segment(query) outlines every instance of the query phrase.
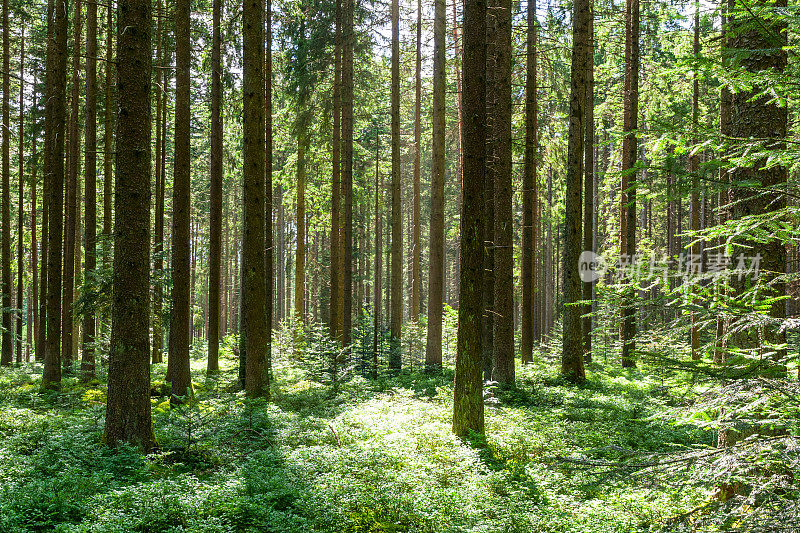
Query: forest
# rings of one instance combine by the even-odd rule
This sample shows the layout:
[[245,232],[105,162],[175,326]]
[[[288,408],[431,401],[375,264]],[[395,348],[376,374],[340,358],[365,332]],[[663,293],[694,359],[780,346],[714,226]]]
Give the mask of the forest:
[[2,164],[0,210],[0,532],[639,532],[800,532],[800,2],[789,0],[2,0]]

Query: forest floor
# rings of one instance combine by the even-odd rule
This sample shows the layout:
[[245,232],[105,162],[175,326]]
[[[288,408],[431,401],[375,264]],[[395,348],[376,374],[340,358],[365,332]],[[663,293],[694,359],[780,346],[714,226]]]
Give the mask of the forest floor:
[[[355,376],[337,389],[309,378],[308,371],[286,360],[275,361],[273,403],[245,402],[241,393],[234,392],[235,360],[226,357],[217,380],[205,379],[203,354],[197,353],[193,363],[195,400],[171,409],[162,383],[155,382],[153,393],[153,423],[160,450],[147,456],[126,448],[113,451],[101,444],[105,403],[105,379],[86,385],[67,377],[60,393],[39,392],[40,364],[0,370],[0,531],[119,532],[349,531],[358,532],[437,531],[524,532],[615,532],[669,529],[672,520],[712,497],[713,488],[687,489],[675,478],[664,484],[617,467],[586,468],[591,461],[614,462],[634,456],[714,444],[712,432],[690,425],[678,425],[657,416],[674,399],[667,393],[678,378],[654,371],[623,371],[611,365],[592,365],[588,382],[578,389],[560,380],[552,360],[518,368],[518,389],[491,392],[486,408],[486,440],[461,441],[450,433],[453,371],[435,377],[408,372],[374,381]],[[153,365],[153,377],[163,376],[165,365]]]

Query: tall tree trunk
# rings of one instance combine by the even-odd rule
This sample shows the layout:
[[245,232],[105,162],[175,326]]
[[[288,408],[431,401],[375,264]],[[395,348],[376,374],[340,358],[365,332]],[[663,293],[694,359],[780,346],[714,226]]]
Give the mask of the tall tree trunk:
[[207,372],[210,374],[219,371],[220,314],[221,304],[222,220],[223,136],[223,127],[221,111],[222,93],[221,75],[222,71],[221,54],[221,22],[222,0],[214,0],[212,7],[212,40],[211,135],[210,182],[209,252],[208,331],[208,349]]
[[[786,0],[758,2],[764,9],[757,25],[751,22],[752,13],[730,12],[729,17],[729,48],[737,51],[738,66],[752,74],[773,70],[777,74],[782,73],[787,66],[786,37],[786,23],[779,18],[780,9],[787,6]],[[787,132],[788,112],[786,106],[778,106],[770,95],[758,95],[765,90],[765,82],[759,82],[751,89],[734,92],[731,96],[731,111],[728,124],[730,138],[758,139],[768,150],[784,150]],[[731,171],[732,193],[731,216],[734,220],[781,210],[787,206],[784,192],[788,172],[785,166],[776,165],[766,168],[766,159],[761,159],[748,166],[740,166]],[[785,362],[786,349],[777,347],[785,343],[785,332],[779,330],[786,313],[783,300],[779,299],[769,305],[770,324],[759,326],[747,324],[748,317],[738,317],[736,322],[745,322],[732,325],[729,342],[731,347],[757,356],[758,352],[773,352],[772,358],[780,371]],[[764,287],[759,298],[785,296],[785,283],[774,282],[774,278],[786,273],[786,246],[776,238],[765,242],[743,238],[737,242],[752,257],[760,256],[760,282]],[[748,276],[732,277],[731,283],[732,297],[745,291],[753,282]]]
[[10,189],[10,73],[10,41],[9,4],[8,0],[3,0],[3,50],[2,133],[2,198],[2,229],[1,233],[2,275],[0,279],[0,292],[2,304],[2,345],[0,359],[1,365],[10,365],[13,360],[12,321],[12,305],[11,296],[12,292],[11,275],[11,227],[10,206],[11,202]]
[[521,282],[522,286],[521,333],[521,360],[523,364],[532,362],[532,349],[535,336],[535,322],[538,322],[536,312],[536,300],[534,292],[536,288],[536,210],[537,134],[537,54],[536,43],[537,33],[536,0],[530,0],[528,4],[527,21],[527,51],[525,110],[525,144],[522,201],[523,212]]
[[[584,166],[583,235],[583,250],[595,253],[594,238],[595,207],[594,202],[594,136],[595,132],[594,121],[594,9],[593,0],[589,1],[588,39],[586,69],[586,90],[584,134]],[[589,363],[592,359],[592,332],[593,328],[592,303],[588,303],[583,306],[582,330],[585,362]],[[582,299],[586,301],[593,301],[593,289],[596,281],[583,281],[582,288]]]
[[[32,348],[36,359],[40,358],[41,341],[40,312],[39,300],[40,288],[38,246],[39,241],[37,237],[37,211],[38,207],[37,192],[37,179],[38,161],[37,142],[39,131],[34,127],[32,139],[31,172],[31,212],[30,223],[31,245],[30,268],[32,273],[31,296],[29,302],[29,306],[32,312],[33,342]],[[34,76],[32,104],[34,116],[38,116],[38,95],[37,91],[38,73],[35,68]]]
[[242,278],[242,302],[243,334],[245,338],[245,386],[247,397],[269,397],[269,371],[268,298],[265,257],[265,224],[266,160],[265,80],[264,73],[265,61],[264,0],[244,0],[243,13],[244,36],[243,77],[244,112],[243,187],[244,207]]
[[350,344],[352,325],[353,287],[353,139],[354,118],[353,107],[354,72],[353,59],[355,42],[354,23],[354,0],[344,0],[343,27],[342,79],[342,156],[344,164],[342,168],[342,180],[344,207],[344,261],[343,284],[344,290],[343,297],[344,301],[343,310],[343,338],[345,347]]
[[22,337],[23,329],[24,285],[23,287],[24,255],[23,239],[24,229],[24,107],[25,84],[24,80],[25,48],[25,34],[23,25],[21,29],[20,48],[20,84],[19,107],[19,126],[18,135],[19,139],[18,162],[18,186],[17,249],[16,317],[16,339],[17,349],[16,362],[21,363],[23,359],[22,353],[23,347]]
[[391,8],[392,34],[391,95],[391,159],[392,163],[391,192],[391,263],[390,296],[391,300],[389,369],[399,370],[402,364],[401,349],[400,345],[402,324],[402,274],[403,268],[401,194],[400,126],[400,70],[399,21],[399,0],[392,0]]
[[167,103],[167,90],[168,78],[165,68],[167,54],[165,48],[165,36],[163,4],[160,0],[158,4],[157,43],[157,61],[159,68],[156,74],[156,135],[155,170],[156,176],[154,246],[154,275],[156,279],[153,291],[153,334],[152,363],[161,363],[163,359],[164,332],[163,315],[163,284],[164,216],[166,155],[165,150]]
[[277,274],[276,301],[277,310],[276,311],[276,316],[279,322],[284,320],[285,298],[285,287],[286,283],[285,276],[285,226],[283,196],[283,188],[281,183],[278,183],[277,188],[277,231],[278,239],[276,265]]
[[487,8],[484,0],[465,0],[463,30],[464,39],[463,92],[464,116],[469,117],[463,124],[463,200],[461,224],[462,249],[461,258],[460,300],[454,392],[453,430],[456,435],[466,436],[469,431],[484,433],[484,409],[482,383],[482,353],[481,318],[483,311],[484,222],[479,207],[483,200],[486,151],[486,31]]
[[574,305],[581,300],[582,292],[581,281],[579,273],[579,258],[582,245],[582,181],[584,172],[584,136],[587,96],[587,66],[590,32],[591,10],[591,0],[577,0],[574,5],[573,44],[571,74],[571,87],[566,182],[565,219],[565,236],[563,260],[563,287],[564,303],[563,316],[562,373],[570,382],[581,382],[585,380],[584,351],[581,327],[582,306]]
[[42,382],[42,388],[58,387],[61,379],[61,315],[62,255],[64,171],[66,92],[68,9],[67,0],[53,0],[52,14],[49,13],[48,34],[53,36],[48,39],[48,59],[47,80],[48,94],[46,100],[47,109],[46,114],[50,125],[46,129],[46,155],[45,168],[47,172],[45,179],[48,185],[48,227],[47,322],[45,346],[45,358]]
[[[263,78],[265,82],[264,93],[264,187],[263,214],[264,238],[262,249],[264,253],[262,262],[264,266],[263,276],[264,282],[264,330],[262,342],[263,358],[258,352],[251,374],[258,375],[256,368],[261,368],[261,375],[256,380],[249,396],[262,395],[268,399],[270,395],[270,383],[272,368],[271,354],[274,276],[273,265],[273,192],[272,169],[273,165],[272,80],[272,0],[266,0],[264,48],[264,64]],[[261,382],[260,391],[257,383]]]
[[336,0],[335,15],[334,85],[333,90],[333,121],[332,144],[332,196],[331,219],[330,258],[331,263],[330,281],[331,285],[330,298],[330,324],[331,336],[341,342],[342,329],[343,275],[343,267],[341,197],[341,89],[342,81],[342,0]]
[[151,0],[119,0],[117,43],[118,76],[117,173],[115,196],[114,280],[113,285],[111,343],[108,374],[107,412],[104,439],[107,444],[130,443],[149,451],[154,445],[150,397],[149,303],[150,233],[150,153],[151,131],[150,115],[151,53]]
[[[697,145],[699,141],[698,137],[699,105],[699,81],[698,77],[700,46],[700,28],[699,1],[695,6],[693,51],[694,55],[692,105],[692,120],[693,144]],[[689,172],[691,176],[692,189],[691,194],[691,229],[694,233],[700,230],[700,203],[699,154],[695,145],[689,157]],[[691,316],[690,343],[692,360],[700,360],[699,344],[699,329],[697,325],[698,314],[693,312]],[[701,263],[701,245],[696,235],[692,239],[690,263],[694,264]]]
[[82,0],[76,0],[74,5],[73,32],[72,89],[70,117],[68,170],[67,174],[65,206],[63,272],[62,289],[62,360],[64,371],[70,373],[72,369],[73,357],[73,309],[75,278],[76,233],[77,203],[76,199],[79,162],[80,140],[79,118],[80,70],[82,26]]
[[[730,192],[728,170],[725,166],[720,166],[719,175],[718,208],[718,223],[721,225],[726,223],[729,216]],[[720,134],[723,138],[729,134],[729,125],[731,117],[731,92],[727,85],[723,85],[720,92]],[[721,5],[721,62],[723,66],[729,65],[728,38],[728,17],[730,0],[722,0]],[[725,351],[726,341],[725,336],[727,328],[726,317],[719,317],[716,324],[716,336],[714,358],[714,363],[721,364],[725,359]],[[718,290],[723,291],[726,290],[720,286]],[[719,244],[722,244],[722,237]]]
[[[85,185],[85,216],[84,231],[85,251],[84,280],[88,283],[93,276],[96,265],[96,198],[97,150],[96,135],[97,131],[96,100],[97,74],[96,70],[97,44],[97,0],[89,0],[87,4],[86,69],[85,135],[85,169],[84,173]],[[89,380],[95,376],[94,344],[96,323],[94,313],[90,308],[83,319],[83,339],[81,372],[84,380]]]
[[414,142],[413,192],[412,201],[412,263],[411,267],[412,287],[410,314],[413,324],[418,324],[420,307],[421,255],[420,185],[421,173],[421,97],[422,85],[421,76],[422,54],[422,0],[417,0],[415,77]]
[[379,337],[381,326],[382,276],[383,215],[380,206],[381,191],[384,187],[382,176],[380,176],[380,129],[376,126],[375,197],[374,202],[376,231],[376,235],[374,281],[374,297],[373,316],[374,320],[373,329],[373,355],[371,373],[372,379],[377,379],[378,374]]
[[445,90],[446,82],[446,9],[445,0],[434,0],[433,112],[433,123],[431,193],[429,290],[428,299],[426,356],[426,370],[440,373],[442,365],[442,322],[443,318],[445,241],[444,232],[444,195],[446,152],[445,144],[446,100]]
[[[622,171],[622,197],[621,236],[624,232],[624,239],[620,254],[628,261],[632,261],[636,253],[636,167],[638,151],[637,147],[638,109],[639,43],[639,0],[626,0],[625,90],[624,95],[623,126]],[[622,367],[635,367],[636,306],[634,300],[636,296],[632,287],[626,287],[622,305],[622,324],[621,328],[622,352]]]
[[[306,176],[306,132],[302,131],[297,134],[297,162],[296,175],[297,179],[296,190],[296,215],[297,229],[295,271],[294,301],[295,319],[301,324],[305,323],[305,266],[306,262],[305,221],[306,217],[305,198]],[[300,340],[299,336],[296,340]]]
[[[483,294],[484,309],[482,320],[482,333],[483,367],[484,379],[490,379],[492,375],[494,350],[494,289],[495,283],[494,260],[495,254],[494,231],[495,227],[494,191],[497,169],[496,160],[497,156],[496,149],[498,143],[495,137],[494,125],[496,120],[497,94],[497,60],[496,56],[497,36],[496,14],[498,10],[498,0],[487,0],[486,47],[486,101],[487,107],[486,120],[487,124],[486,135],[487,139],[486,166],[482,207],[484,220],[484,261]],[[466,65],[463,73],[466,80]]]
[[495,22],[496,28],[495,58],[496,63],[495,80],[496,84],[493,129],[494,145],[494,242],[493,349],[492,380],[511,387],[515,380],[514,344],[513,214],[512,161],[512,58],[512,0],[496,0]]
[[[455,50],[455,55],[454,59],[455,71],[457,114],[457,156],[456,167],[458,194],[458,204],[459,220],[461,215],[463,183],[463,177],[462,173],[463,165],[463,149],[462,144],[463,122],[461,71],[460,67],[461,53],[457,19],[457,5],[458,0],[453,0],[452,15],[453,38]],[[460,274],[460,256],[461,244],[460,239],[456,239],[456,251],[454,265],[454,282],[455,289],[454,306],[458,309]]]
[[177,0],[175,7],[176,78],[174,152],[172,241],[172,309],[171,313],[167,378],[172,382],[172,399],[185,396],[190,386],[191,309],[190,304],[191,278],[191,183],[190,174],[191,164],[190,141],[190,75],[191,59],[190,0]]

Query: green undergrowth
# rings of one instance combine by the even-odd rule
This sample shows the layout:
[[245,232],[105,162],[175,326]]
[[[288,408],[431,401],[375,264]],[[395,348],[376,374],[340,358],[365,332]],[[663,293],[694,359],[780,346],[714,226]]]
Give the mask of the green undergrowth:
[[41,369],[37,364],[0,371],[0,531],[121,532],[239,532],[263,531],[398,532],[402,531],[459,532],[613,532],[658,530],[708,498],[711,490],[658,487],[636,476],[604,475],[580,467],[581,461],[623,461],[632,454],[666,452],[674,448],[713,445],[711,432],[654,418],[666,403],[664,376],[593,366],[588,383],[578,388],[561,381],[553,365],[542,362],[518,369],[518,388],[506,391],[491,386],[486,397],[486,441],[475,436],[463,442],[450,432],[453,370],[438,375],[400,374],[373,381],[357,376],[340,385],[336,393],[290,362],[275,363],[272,403],[248,402],[235,389],[235,360],[223,359],[223,371],[211,381],[205,377],[200,353],[193,362],[194,396],[185,405],[170,407],[161,365],[153,365],[153,418],[159,449],[146,457],[130,447],[111,450],[101,444],[105,399],[105,378],[87,385],[66,377],[60,393],[39,391]]

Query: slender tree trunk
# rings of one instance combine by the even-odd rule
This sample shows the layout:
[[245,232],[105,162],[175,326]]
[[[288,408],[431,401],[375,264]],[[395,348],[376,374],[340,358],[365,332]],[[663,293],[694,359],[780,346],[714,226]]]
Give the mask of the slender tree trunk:
[[267,173],[266,162],[265,78],[264,73],[265,61],[264,0],[244,0],[243,15],[244,34],[243,79],[244,111],[243,188],[244,206],[242,281],[242,303],[243,333],[245,337],[245,378],[246,393],[249,398],[260,397],[269,398],[269,326],[267,298],[272,296],[267,289],[265,245],[265,233],[267,225],[264,219],[266,211],[265,200],[266,184],[265,177]]
[[116,227],[114,249],[114,281],[113,285],[111,343],[108,376],[108,396],[104,441],[113,446],[123,442],[139,446],[147,453],[154,445],[150,397],[149,301],[150,235],[150,153],[151,131],[150,112],[151,56],[151,0],[119,0],[117,41],[119,116],[117,128],[117,175],[115,191]]
[[106,267],[111,260],[112,220],[113,220],[112,197],[114,148],[113,146],[115,106],[114,98],[113,51],[113,12],[110,2],[107,7],[106,50],[106,60],[104,64],[105,83],[104,122],[104,160],[103,183],[103,227],[104,243],[103,263]]
[[209,281],[208,304],[209,311],[208,322],[208,349],[207,372],[210,374],[219,371],[220,314],[221,301],[222,221],[223,129],[221,110],[222,96],[221,27],[222,0],[214,0],[212,7],[212,59],[211,72],[212,76],[211,143],[210,176]]
[[[585,132],[584,149],[585,154],[584,158],[583,241],[583,250],[595,252],[594,235],[595,206],[594,201],[594,136],[595,132],[594,121],[594,7],[593,0],[589,1],[588,39],[586,67],[586,92],[584,128]],[[585,362],[589,364],[592,360],[592,333],[593,329],[592,304],[588,303],[583,306],[582,330]],[[596,281],[583,281],[582,288],[582,299],[586,301],[593,300],[593,289]]]
[[421,99],[422,85],[421,76],[422,54],[422,0],[418,0],[417,5],[415,78],[414,144],[414,153],[412,211],[412,266],[411,270],[412,280],[411,284],[412,288],[410,313],[412,322],[416,325],[419,321],[420,301],[421,266],[421,231],[420,208],[421,150]]
[[522,286],[521,333],[521,360],[523,364],[532,362],[532,350],[535,334],[537,318],[534,292],[536,288],[536,214],[537,130],[537,54],[536,43],[537,33],[536,0],[530,0],[528,5],[527,20],[527,49],[525,117],[525,144],[522,203],[523,212],[521,282]]
[[[696,8],[694,20],[694,39],[693,50],[694,56],[692,106],[692,118],[693,144],[697,145],[699,141],[698,137],[699,105],[699,81],[698,76],[700,47],[699,32],[700,17],[699,12],[699,3],[696,3]],[[691,176],[692,187],[691,196],[691,229],[694,233],[700,230],[700,204],[699,155],[695,147],[689,155],[689,172]],[[698,314],[693,312],[691,316],[690,343],[692,360],[700,360],[700,354],[699,329],[697,325]],[[690,263],[694,264],[697,260],[701,265],[701,246],[695,235],[691,249]]]
[[465,0],[464,27],[463,99],[464,115],[470,118],[463,123],[463,202],[461,224],[462,249],[461,260],[460,301],[454,392],[453,430],[456,435],[466,436],[469,431],[484,433],[484,411],[482,381],[482,354],[481,317],[483,313],[484,220],[478,207],[483,200],[486,151],[486,32],[487,7],[484,0]]
[[[305,198],[306,176],[306,131],[298,133],[297,144],[297,162],[296,175],[297,179],[296,190],[296,210],[297,232],[296,248],[294,300],[295,316],[300,324],[305,324],[305,276],[306,260],[305,223],[306,215]],[[298,336],[297,340],[301,340]]]
[[[462,174],[463,164],[463,150],[462,145],[463,121],[461,71],[460,67],[461,55],[460,40],[458,31],[457,16],[457,9],[456,4],[458,0],[453,0],[452,15],[453,38],[455,50],[455,55],[454,59],[455,71],[457,114],[457,156],[456,167],[458,194],[458,204],[459,220],[461,215],[463,184],[463,178]],[[460,259],[461,243],[460,239],[456,239],[456,255],[454,263],[454,282],[455,289],[454,306],[458,309],[460,274]]]
[[564,302],[563,317],[562,373],[570,382],[580,382],[585,381],[584,350],[581,326],[582,306],[574,305],[581,299],[582,291],[579,269],[579,258],[582,245],[582,179],[584,175],[584,142],[587,96],[587,65],[590,33],[591,9],[591,0],[577,0],[574,5],[573,23],[573,40],[567,165],[566,180],[565,221],[565,236],[563,262],[563,288]]
[[335,25],[333,108],[332,157],[332,194],[330,255],[331,267],[330,280],[331,284],[330,301],[330,322],[331,336],[341,343],[342,327],[342,308],[343,296],[342,292],[343,268],[342,258],[343,252],[342,248],[341,181],[341,96],[342,74],[342,39],[341,0],[336,0]]
[[373,313],[374,317],[373,334],[373,355],[371,373],[372,379],[377,379],[378,374],[379,336],[382,322],[381,317],[382,285],[382,271],[383,215],[380,206],[380,200],[381,192],[384,188],[382,176],[380,176],[380,130],[376,127],[375,195],[374,206],[375,212],[376,234],[374,281],[374,309]]
[[172,243],[172,306],[170,328],[167,379],[172,382],[172,399],[183,397],[189,392],[190,378],[191,309],[190,304],[191,278],[191,187],[190,170],[191,164],[190,141],[190,67],[191,59],[190,0],[176,0],[175,7],[176,79],[174,150]]
[[53,0],[52,14],[48,13],[48,35],[53,35],[48,40],[48,55],[46,113],[49,125],[46,129],[46,153],[45,168],[47,172],[45,179],[48,185],[48,213],[47,316],[47,320],[42,388],[58,387],[61,379],[61,315],[62,255],[64,172],[66,93],[68,6],[67,0]]
[[0,365],[10,365],[13,360],[12,319],[12,305],[11,296],[12,292],[11,275],[11,220],[10,211],[11,207],[10,184],[10,46],[9,0],[3,0],[3,50],[2,133],[2,198],[2,229],[1,233],[2,275],[0,279],[0,292],[2,304],[2,342],[0,358]]
[[496,65],[495,80],[496,84],[493,128],[495,145],[494,171],[494,246],[493,345],[493,357],[492,380],[507,386],[513,386],[515,378],[514,343],[513,213],[512,162],[512,30],[512,0],[497,0],[495,6],[496,41],[495,48]]
[[20,84],[19,107],[19,128],[18,135],[19,139],[18,162],[19,167],[18,174],[18,191],[17,244],[17,272],[16,295],[16,339],[17,349],[16,362],[21,363],[23,359],[22,353],[23,347],[22,337],[23,327],[24,288],[23,284],[24,258],[23,236],[24,230],[24,103],[25,88],[24,75],[25,53],[25,33],[23,25],[21,29],[20,48]]
[[401,180],[400,143],[400,70],[399,21],[399,0],[392,0],[391,8],[392,30],[391,100],[391,159],[392,163],[391,194],[392,217],[391,222],[391,278],[390,282],[391,290],[390,343],[389,368],[393,370],[400,370],[402,362],[401,351],[402,305],[402,256],[403,252],[402,247]]
[[155,154],[156,192],[154,242],[154,274],[156,278],[153,293],[153,332],[152,363],[159,363],[163,361],[164,330],[163,317],[163,284],[164,280],[163,265],[164,237],[164,216],[166,155],[165,150],[167,102],[167,89],[168,77],[165,70],[166,61],[165,36],[163,5],[160,0],[158,4],[159,17],[157,25],[157,62],[160,67],[156,74],[156,150]]
[[[40,357],[41,339],[39,300],[40,288],[38,246],[39,241],[37,237],[37,211],[38,207],[37,192],[38,153],[37,149],[38,129],[34,129],[32,137],[31,176],[31,213],[30,222],[31,248],[30,267],[32,274],[32,281],[30,292],[29,306],[32,312],[33,342],[32,348],[36,359]],[[38,72],[34,70],[33,96],[32,101],[34,116],[38,115],[38,96],[37,92]]]
[[[84,173],[85,185],[85,221],[84,226],[85,254],[84,279],[87,283],[93,277],[96,266],[96,229],[97,225],[96,206],[97,144],[96,139],[97,127],[96,98],[97,76],[96,68],[97,46],[97,0],[89,0],[87,4],[86,69],[85,136],[85,169]],[[83,340],[81,373],[84,380],[92,379],[95,374],[95,363],[94,346],[96,321],[94,313],[90,308],[83,319]]]
[[344,164],[342,168],[342,182],[344,201],[344,279],[343,332],[344,346],[350,345],[352,325],[353,281],[353,166],[353,129],[354,125],[353,100],[354,79],[353,56],[355,43],[354,22],[354,0],[344,0],[343,27],[342,82],[342,154]]
[[426,370],[430,372],[440,372],[442,365],[442,323],[443,317],[445,240],[444,233],[444,196],[446,153],[445,143],[446,111],[446,52],[445,48],[446,24],[446,9],[445,0],[435,0],[434,5],[433,110],[433,123],[431,192],[429,289],[428,300],[426,358]]
[[[622,162],[623,184],[621,230],[625,236],[621,253],[627,261],[632,261],[636,253],[636,167],[638,150],[637,146],[638,110],[639,42],[639,0],[626,0],[626,44],[623,131],[625,135],[623,139]],[[636,306],[634,301],[635,295],[632,288],[628,286],[622,305],[622,367],[635,367]]]

